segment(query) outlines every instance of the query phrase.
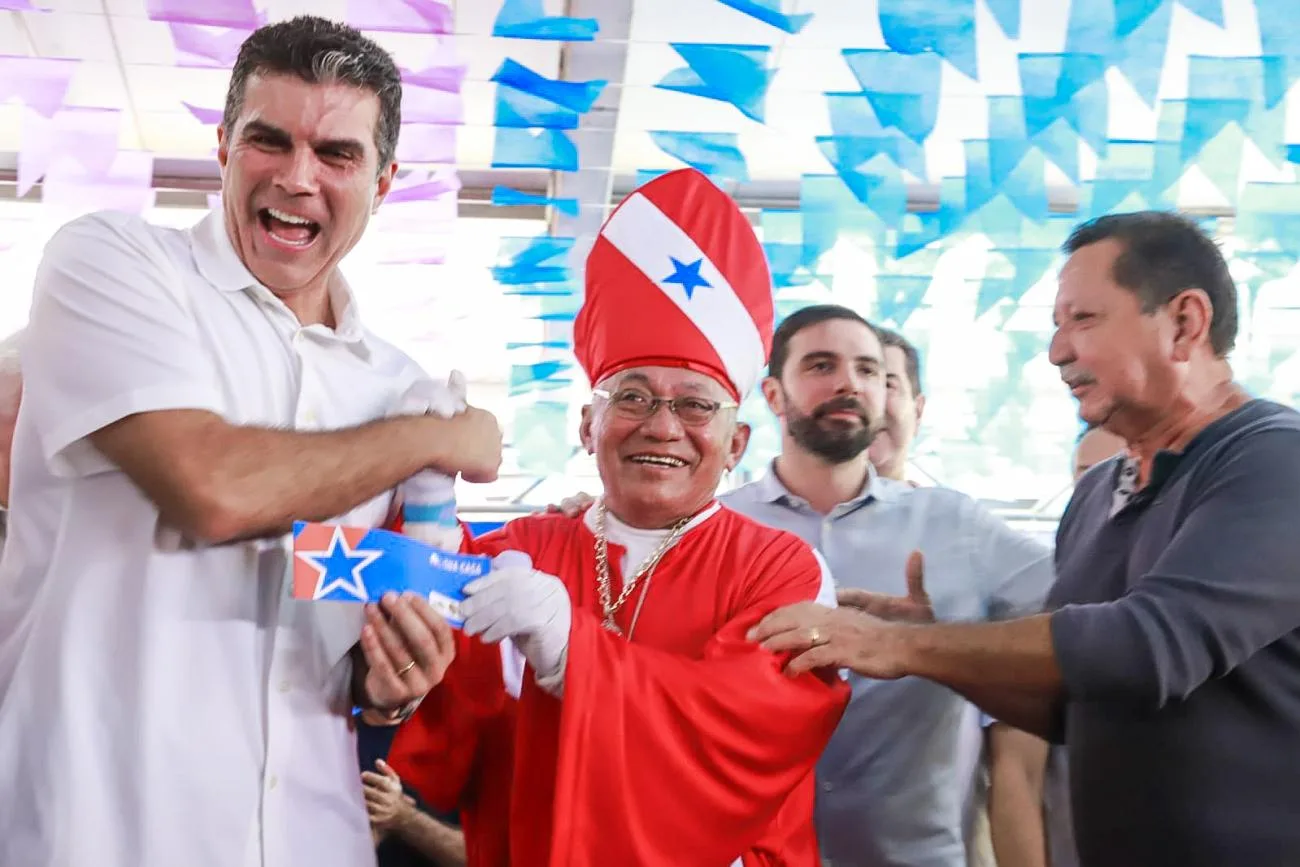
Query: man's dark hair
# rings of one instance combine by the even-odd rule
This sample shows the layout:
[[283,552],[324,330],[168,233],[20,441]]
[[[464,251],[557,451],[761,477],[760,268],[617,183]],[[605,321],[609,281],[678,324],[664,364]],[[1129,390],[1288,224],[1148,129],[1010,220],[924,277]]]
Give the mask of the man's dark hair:
[[1217,357],[1225,357],[1233,349],[1238,328],[1238,308],[1236,287],[1218,245],[1192,220],[1171,212],[1147,211],[1103,216],[1077,226],[1063,247],[1066,254],[1072,254],[1084,247],[1109,239],[1117,240],[1124,248],[1113,264],[1112,277],[1116,283],[1136,294],[1145,313],[1151,314],[1185,290],[1199,288],[1206,293],[1213,308],[1209,332],[1210,344]]
[[391,55],[376,43],[349,26],[314,16],[300,16],[264,26],[252,32],[243,43],[233,67],[223,114],[223,124],[229,134],[242,110],[248,79],[257,74],[293,75],[308,83],[343,83],[373,92],[379,100],[380,110],[375,132],[375,143],[381,171],[394,157],[400,128],[402,91],[400,73]]
[[779,379],[788,357],[790,341],[799,331],[826,321],[846,320],[860,323],[873,332],[877,331],[875,327],[858,313],[847,307],[826,304],[828,305],[813,305],[799,309],[785,318],[774,332],[769,362],[769,375]]
[[877,326],[875,330],[884,348],[892,347],[899,349],[903,354],[905,361],[905,371],[911,387],[913,397],[918,397],[923,393],[921,387],[921,377],[919,352],[913,344],[897,332]]

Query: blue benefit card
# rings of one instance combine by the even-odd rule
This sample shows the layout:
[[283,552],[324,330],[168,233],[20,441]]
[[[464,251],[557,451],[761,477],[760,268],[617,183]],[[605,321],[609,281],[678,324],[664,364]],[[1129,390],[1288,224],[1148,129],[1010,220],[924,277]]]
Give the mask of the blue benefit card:
[[435,610],[455,627],[463,625],[460,607],[465,598],[463,590],[466,584],[488,574],[491,569],[491,558],[444,551],[391,531],[302,522],[294,522],[293,596],[297,599],[354,602],[377,602],[387,592],[413,592],[427,598]]

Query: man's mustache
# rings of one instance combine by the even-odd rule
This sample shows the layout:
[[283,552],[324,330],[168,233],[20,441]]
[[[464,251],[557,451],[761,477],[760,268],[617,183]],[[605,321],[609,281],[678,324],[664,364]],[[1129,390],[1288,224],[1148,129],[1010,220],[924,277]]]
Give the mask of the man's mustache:
[[834,398],[817,407],[814,413],[814,417],[819,419],[831,414],[841,412],[854,412],[865,424],[868,420],[866,408],[856,399],[850,397]]

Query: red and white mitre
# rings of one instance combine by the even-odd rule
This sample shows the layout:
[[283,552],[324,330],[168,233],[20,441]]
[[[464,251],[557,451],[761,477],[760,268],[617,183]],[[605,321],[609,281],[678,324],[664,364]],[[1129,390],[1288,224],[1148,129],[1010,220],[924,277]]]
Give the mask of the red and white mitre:
[[657,177],[628,196],[613,212],[601,230],[586,263],[584,303],[574,322],[575,355],[593,384],[625,369],[646,366],[684,367],[711,376],[727,388],[739,402],[761,379],[770,352],[774,323],[772,285],[765,255],[751,224],[733,200],[696,169],[683,169]]

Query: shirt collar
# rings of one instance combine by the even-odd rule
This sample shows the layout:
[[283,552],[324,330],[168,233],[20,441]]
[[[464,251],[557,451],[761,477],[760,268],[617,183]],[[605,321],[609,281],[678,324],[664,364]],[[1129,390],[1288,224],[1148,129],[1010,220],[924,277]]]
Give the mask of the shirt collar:
[[[893,481],[881,477],[868,461],[867,468],[867,478],[859,494],[846,503],[840,504],[840,508],[859,506],[874,499],[883,502],[893,501],[897,497],[898,489]],[[803,503],[804,499],[789,491],[781,481],[776,471],[776,459],[770,463],[767,474],[756,483],[760,499],[769,503],[783,502],[790,503]]]
[[[191,244],[197,270],[210,283],[221,292],[247,291],[264,302],[277,305],[292,317],[292,314],[275,295],[261,285],[240,259],[231,242],[226,228],[223,214],[219,211],[211,211],[190,230]],[[321,326],[309,326],[308,330],[330,334],[347,344],[364,357],[368,357],[370,352],[366,330],[361,323],[354,294],[343,275],[336,269],[329,285],[330,300],[338,326],[332,331]]]

